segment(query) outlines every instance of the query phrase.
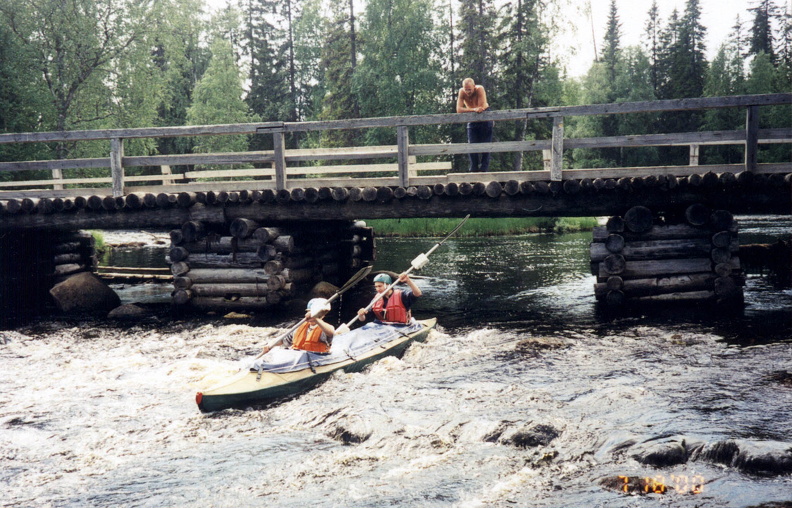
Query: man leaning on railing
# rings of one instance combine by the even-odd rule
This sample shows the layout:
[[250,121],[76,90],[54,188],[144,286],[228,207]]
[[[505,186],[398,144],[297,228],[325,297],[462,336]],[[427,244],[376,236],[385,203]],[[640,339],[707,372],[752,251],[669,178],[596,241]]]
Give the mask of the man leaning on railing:
[[[465,78],[462,83],[462,87],[459,91],[456,109],[457,113],[464,113],[471,112],[482,113],[489,108],[485,88],[480,85],[476,85],[472,78]],[[467,137],[469,143],[492,143],[494,121],[480,121],[478,122],[468,122],[467,127]],[[469,172],[487,172],[489,167],[490,153],[469,153],[470,163]]]

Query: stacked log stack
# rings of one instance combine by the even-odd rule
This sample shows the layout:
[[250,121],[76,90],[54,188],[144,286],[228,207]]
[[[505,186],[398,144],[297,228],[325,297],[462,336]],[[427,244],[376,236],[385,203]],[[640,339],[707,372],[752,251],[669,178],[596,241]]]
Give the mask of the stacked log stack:
[[659,302],[709,302],[717,304],[742,304],[744,280],[739,258],[738,227],[731,213],[723,210],[712,210],[699,203],[687,208],[683,217],[660,217],[644,206],[633,207],[622,216],[610,217],[605,226],[595,228],[590,249],[592,274],[596,275],[595,298],[609,306],[621,306],[625,304],[650,301]]
[[180,230],[171,231],[172,244],[167,259],[174,277],[173,304],[201,310],[261,310],[299,298],[304,298],[314,285],[323,281],[339,286],[356,270],[373,262],[375,253],[373,229],[366,227],[365,223],[331,222],[318,227],[295,224],[272,226],[263,225],[249,219],[237,218],[229,224],[228,231],[216,231],[198,221],[187,221]]
[[27,231],[29,232],[10,232],[3,235],[3,244],[0,250],[0,306],[0,324],[10,324],[19,323],[30,316],[40,314],[52,303],[49,291],[54,285],[77,273],[94,271],[97,263],[94,238],[89,233],[79,232]]

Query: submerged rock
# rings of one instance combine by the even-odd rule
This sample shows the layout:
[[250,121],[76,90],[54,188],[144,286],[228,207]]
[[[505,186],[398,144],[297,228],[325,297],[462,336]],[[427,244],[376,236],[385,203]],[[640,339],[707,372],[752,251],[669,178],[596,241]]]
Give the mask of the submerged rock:
[[661,443],[651,446],[634,454],[633,458],[642,464],[649,465],[656,467],[663,467],[684,464],[688,459],[689,455],[684,439],[680,442],[673,441]]
[[369,426],[359,418],[350,418],[337,421],[328,431],[328,436],[335,440],[339,441],[345,444],[359,444],[368,440],[372,436],[372,431]]
[[792,474],[792,450],[786,450],[784,451],[772,451],[767,453],[755,454],[748,452],[742,452],[736,456],[732,465],[744,473],[762,476],[775,476]]
[[525,448],[543,446],[547,445],[561,434],[554,426],[543,424],[539,424],[532,427],[517,429],[515,432],[503,435],[498,440],[499,443],[514,446],[518,448]]
[[658,443],[638,445],[632,452],[632,457],[642,464],[659,468],[683,464],[689,461],[700,461],[734,468],[745,474],[761,476],[776,476],[792,474],[792,449],[783,443],[743,443],[739,444],[733,441],[723,441],[710,444],[703,444],[687,445],[684,439],[680,440],[673,439]]
[[518,342],[515,347],[515,352],[528,355],[537,355],[544,351],[558,349],[568,346],[568,342],[564,339],[551,337],[529,337]]
[[124,321],[136,321],[151,318],[152,314],[147,310],[135,304],[125,304],[114,309],[107,315],[108,319],[112,319]]
[[738,445],[732,441],[723,441],[708,445],[702,445],[692,450],[690,456],[691,460],[697,461],[699,460],[717,464],[730,465],[740,450]]

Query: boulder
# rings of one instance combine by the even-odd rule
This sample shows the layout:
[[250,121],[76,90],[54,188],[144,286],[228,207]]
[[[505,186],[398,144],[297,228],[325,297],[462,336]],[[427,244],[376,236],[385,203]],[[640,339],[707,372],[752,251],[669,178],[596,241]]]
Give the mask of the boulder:
[[92,313],[105,314],[120,305],[120,298],[111,288],[95,275],[89,272],[81,272],[70,277],[62,282],[55,285],[50,292],[59,310],[64,313]]
[[541,446],[546,446],[561,434],[553,425],[543,424],[536,425],[514,429],[510,432],[508,431],[499,437],[498,442],[501,444],[510,445],[519,448],[531,448]]
[[314,285],[308,295],[309,299],[316,298],[323,298],[327,299],[334,295],[338,290],[339,288],[327,282],[322,281]]
[[686,463],[689,457],[688,449],[684,439],[666,438],[658,441],[654,440],[650,440],[638,446],[634,451],[633,458],[642,464],[658,467],[664,467],[682,464]]

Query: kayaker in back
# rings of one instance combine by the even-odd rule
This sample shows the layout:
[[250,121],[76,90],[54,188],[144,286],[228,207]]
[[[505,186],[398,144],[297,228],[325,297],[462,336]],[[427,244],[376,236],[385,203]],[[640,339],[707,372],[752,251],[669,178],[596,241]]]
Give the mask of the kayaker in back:
[[281,344],[288,348],[321,353],[329,353],[335,331],[334,326],[322,320],[331,309],[330,303],[326,299],[320,298],[314,298],[307,303],[305,322],[293,332],[283,337],[281,341],[265,346],[263,350],[263,354],[267,353],[274,347]]
[[[412,321],[411,307],[416,300],[422,296],[422,291],[410,278],[406,272],[398,276],[398,282],[406,283],[410,289],[387,289],[394,282],[388,274],[380,273],[374,279],[374,287],[378,295],[383,294],[374,304],[371,310],[378,321],[388,324],[408,324]],[[361,308],[358,312],[359,320],[365,321],[367,312],[366,308]]]

